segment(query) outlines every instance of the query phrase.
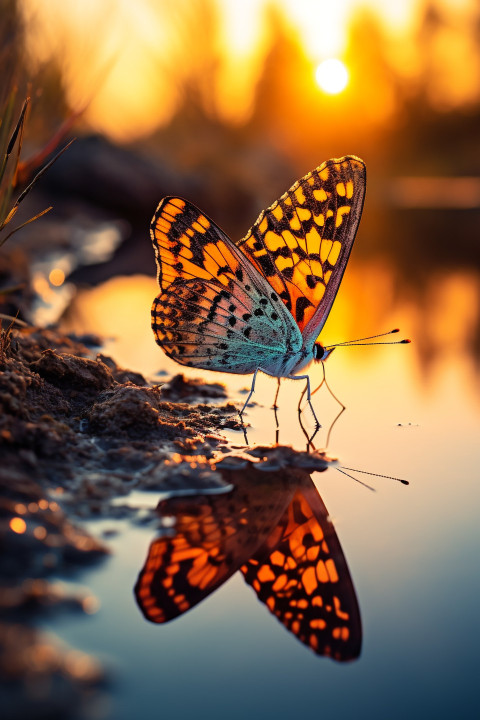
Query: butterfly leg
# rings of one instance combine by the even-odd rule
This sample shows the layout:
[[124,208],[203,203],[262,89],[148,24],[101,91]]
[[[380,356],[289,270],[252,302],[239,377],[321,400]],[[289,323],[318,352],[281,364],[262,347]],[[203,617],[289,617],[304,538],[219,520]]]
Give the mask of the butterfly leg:
[[307,395],[307,401],[310,406],[315,422],[317,431],[321,426],[319,422],[311,402],[311,397],[312,395],[310,385],[310,379],[308,375],[302,375],[300,376],[288,376],[289,379],[298,380],[306,380],[306,387],[303,394],[302,392],[302,398],[306,389]]
[[[319,385],[317,386],[313,392],[311,392],[311,397],[321,388],[324,383],[326,383],[325,370],[323,363],[322,362],[323,374],[323,378]],[[302,392],[299,400],[298,407],[298,411],[300,414],[301,410],[301,404],[303,400],[303,398],[307,390],[307,387],[305,387]]]
[[322,362],[323,372],[323,380],[315,391],[316,393],[318,389],[324,382],[326,386],[328,391],[333,398],[335,400],[336,400],[341,407],[342,408],[341,412],[342,412],[347,409],[340,399],[339,400],[328,383],[326,378],[325,375],[325,366]]
[[[323,379],[311,394],[311,397],[321,388],[324,383],[326,384],[328,389],[328,384],[326,380],[325,367],[324,363],[322,363]],[[300,412],[300,406],[304,396],[307,389],[308,388],[304,388],[300,397],[299,405],[298,408]]]
[[[325,364],[322,362],[323,379],[311,394],[311,397],[325,384],[329,392],[333,398],[341,407],[343,412],[346,408],[346,407],[333,392],[330,387],[326,379]],[[307,389],[306,387],[302,392],[299,403],[298,408],[300,412],[300,406],[304,396]]]
[[278,409],[277,401],[279,393],[280,387],[281,378],[277,378],[277,388],[273,405],[273,409],[276,410]]
[[277,388],[273,406],[275,420],[276,426],[276,439],[275,441],[278,446],[279,440],[279,427],[278,412],[277,414],[278,408],[277,401],[279,393],[281,379],[277,377]]
[[[243,422],[243,414],[247,406],[254,391],[255,387],[256,378],[259,371],[260,371],[271,377],[278,377],[260,367],[256,369],[254,374],[250,391],[242,409],[239,413],[240,417]],[[277,418],[276,412],[277,408],[276,402],[278,397],[280,386],[280,378],[277,378],[278,382],[277,389],[274,402],[275,417]],[[277,427],[278,425],[278,418],[277,420]]]
[[243,422],[243,413],[244,413],[249,402],[251,397],[253,394],[255,387],[256,378],[259,371],[261,371],[261,368],[257,368],[253,376],[251,388],[248,396],[240,412],[239,413],[241,421]]
[[302,421],[301,410],[299,406],[298,411],[298,416],[299,424],[304,435],[307,441],[306,450],[308,453],[310,450],[315,451],[316,449],[313,443],[313,440],[320,428],[317,426],[311,436],[307,431]]

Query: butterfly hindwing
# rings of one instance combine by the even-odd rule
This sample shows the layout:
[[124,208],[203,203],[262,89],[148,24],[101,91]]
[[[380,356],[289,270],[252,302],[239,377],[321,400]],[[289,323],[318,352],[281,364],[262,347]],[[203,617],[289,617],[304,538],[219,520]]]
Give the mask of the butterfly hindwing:
[[154,540],[150,546],[145,564],[139,575],[135,590],[137,600],[146,618],[155,623],[167,622],[193,607],[223,583],[249,559],[263,542],[284,512],[293,492],[289,484],[279,482],[274,473],[263,472],[252,477],[244,475],[230,495],[198,496],[190,498],[175,498],[162,504],[161,513],[175,518],[174,532],[172,536],[163,536]]
[[297,182],[277,201],[261,215],[238,246],[265,277],[291,312],[305,340],[316,339],[322,329],[334,300],[348,260],[362,212],[366,181],[366,174],[364,162],[353,155],[337,159],[328,160]]
[[301,345],[301,336],[292,318],[276,293],[257,270],[217,225],[192,204],[180,198],[168,197],[162,200],[152,221],[151,234],[157,260],[158,280],[161,291],[154,301],[152,308],[152,326],[157,343],[161,345],[167,354],[181,364],[227,372],[250,373],[263,364],[268,366],[272,358],[283,357],[289,349],[297,350]]
[[339,661],[353,660],[360,654],[362,632],[358,603],[347,565],[332,523],[328,520],[328,512],[315,487],[311,481],[296,492],[284,516],[260,550],[241,568],[246,580],[254,589],[259,598],[286,628],[319,655],[327,655]]

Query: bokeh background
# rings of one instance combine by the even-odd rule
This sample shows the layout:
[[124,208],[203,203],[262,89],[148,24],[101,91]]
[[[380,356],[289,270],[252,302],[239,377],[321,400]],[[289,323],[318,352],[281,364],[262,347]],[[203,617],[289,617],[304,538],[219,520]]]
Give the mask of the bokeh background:
[[[480,6],[473,0],[340,1],[333,3],[316,0],[179,0],[176,4],[159,0],[84,0],[2,0],[2,73],[32,97],[24,148],[26,154],[42,148],[66,119],[75,117],[76,142],[47,175],[28,209],[41,210],[42,202],[54,205],[41,233],[31,227],[28,248],[40,238],[52,247],[75,229],[104,250],[97,256],[61,262],[52,278],[54,289],[68,280],[95,287],[119,275],[155,275],[147,228],[152,213],[163,194],[179,193],[196,203],[235,239],[243,236],[260,212],[301,176],[327,158],[352,153],[363,157],[368,167],[368,190],[363,220],[345,282],[345,304],[341,299],[327,328],[334,326],[334,340],[380,331],[401,296],[407,334],[416,336],[414,353],[424,382],[451,346],[468,357],[471,381],[477,383],[480,342],[479,298],[480,142]],[[134,324],[148,326],[148,313],[140,320],[138,304],[124,309]],[[111,311],[102,333],[119,335]],[[37,278],[38,288],[48,294],[53,284]],[[77,306],[71,322],[77,328],[82,312]],[[45,312],[44,323],[56,315]]]

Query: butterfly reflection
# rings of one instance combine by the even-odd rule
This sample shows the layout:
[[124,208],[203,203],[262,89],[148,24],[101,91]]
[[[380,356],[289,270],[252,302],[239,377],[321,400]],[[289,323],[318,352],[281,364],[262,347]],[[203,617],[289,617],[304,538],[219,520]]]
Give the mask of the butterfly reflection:
[[359,609],[353,585],[341,547],[325,506],[308,473],[303,471],[264,472],[252,469],[228,473],[235,490],[226,495],[168,499],[158,506],[161,517],[172,516],[175,521],[173,535],[159,537],[151,543],[146,561],[135,586],[136,599],[145,617],[155,623],[167,622],[189,610],[240,570],[259,598],[286,628],[318,655],[328,656],[338,661],[354,660],[360,655],[362,633]]

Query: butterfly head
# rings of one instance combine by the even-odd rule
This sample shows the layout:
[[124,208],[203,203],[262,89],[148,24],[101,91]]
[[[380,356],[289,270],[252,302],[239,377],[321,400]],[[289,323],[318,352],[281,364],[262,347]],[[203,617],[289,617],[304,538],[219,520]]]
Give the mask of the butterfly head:
[[319,362],[324,362],[329,356],[335,348],[333,347],[326,349],[320,342],[314,343],[313,352],[313,357],[314,361]]

